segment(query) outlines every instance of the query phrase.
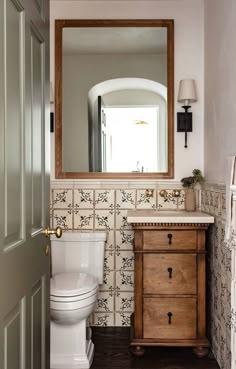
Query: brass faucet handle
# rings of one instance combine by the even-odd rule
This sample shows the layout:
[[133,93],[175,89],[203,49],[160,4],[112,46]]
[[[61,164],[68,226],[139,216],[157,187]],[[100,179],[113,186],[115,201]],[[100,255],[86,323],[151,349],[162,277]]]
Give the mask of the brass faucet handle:
[[145,192],[145,197],[149,198],[154,196],[154,190],[152,189],[146,189]]
[[168,195],[167,191],[164,189],[162,190],[160,190],[159,195],[164,198],[166,198]]
[[180,190],[178,189],[174,189],[172,192],[172,196],[175,197],[180,197]]
[[62,234],[62,228],[58,226],[54,229],[50,229],[49,226],[43,230],[42,233],[43,234],[47,237],[50,237],[50,235],[54,235],[58,238],[61,238]]

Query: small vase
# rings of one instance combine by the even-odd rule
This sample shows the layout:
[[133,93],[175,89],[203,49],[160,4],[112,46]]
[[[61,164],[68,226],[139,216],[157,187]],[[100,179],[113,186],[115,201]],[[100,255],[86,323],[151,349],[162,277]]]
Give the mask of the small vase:
[[196,196],[194,190],[191,188],[185,190],[185,210],[188,211],[195,211],[196,209]]

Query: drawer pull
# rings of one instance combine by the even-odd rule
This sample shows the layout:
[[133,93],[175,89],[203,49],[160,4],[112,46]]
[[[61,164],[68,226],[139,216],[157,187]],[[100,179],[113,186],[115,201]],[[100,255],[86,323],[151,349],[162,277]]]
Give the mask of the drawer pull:
[[168,312],[167,316],[168,314],[168,324],[171,324],[171,319],[173,314],[170,312]]
[[169,277],[171,280],[172,276],[172,272],[173,270],[170,266],[167,270],[169,274]]
[[169,240],[168,244],[171,245],[172,243],[172,234],[168,234],[167,236]]

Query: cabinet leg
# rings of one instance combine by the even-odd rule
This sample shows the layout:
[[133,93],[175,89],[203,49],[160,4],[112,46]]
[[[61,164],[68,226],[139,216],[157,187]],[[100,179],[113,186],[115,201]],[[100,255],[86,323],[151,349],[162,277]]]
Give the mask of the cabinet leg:
[[136,346],[132,346],[131,351],[133,355],[140,357],[144,355],[145,351],[144,347],[143,346],[139,346],[140,345]]
[[210,350],[206,347],[202,347],[200,346],[198,347],[194,347],[193,349],[193,353],[199,358],[201,358],[208,355],[209,351]]

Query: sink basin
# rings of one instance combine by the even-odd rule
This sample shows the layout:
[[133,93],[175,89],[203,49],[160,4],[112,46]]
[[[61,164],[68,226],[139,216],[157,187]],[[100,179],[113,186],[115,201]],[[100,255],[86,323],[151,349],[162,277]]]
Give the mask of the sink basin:
[[209,223],[214,223],[214,217],[206,213],[199,211],[187,212],[189,211],[166,211],[162,210],[160,211],[148,209],[149,210],[132,210],[128,211],[127,218],[128,223]]

